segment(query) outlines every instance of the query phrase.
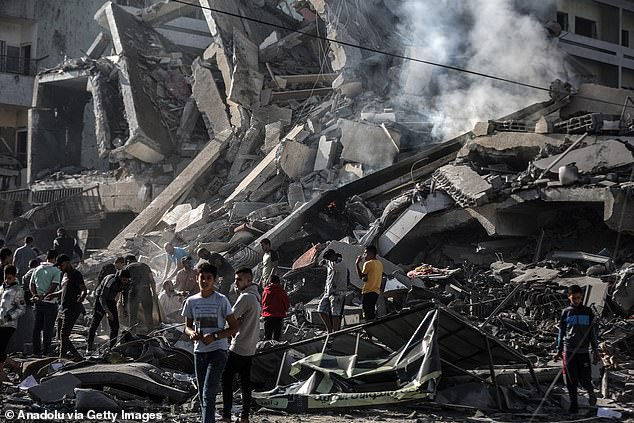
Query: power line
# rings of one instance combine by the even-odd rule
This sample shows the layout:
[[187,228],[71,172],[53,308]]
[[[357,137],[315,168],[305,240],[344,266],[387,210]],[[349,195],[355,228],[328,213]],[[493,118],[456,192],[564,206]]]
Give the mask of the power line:
[[[383,55],[404,60],[411,61],[463,73],[520,86],[542,91],[550,92],[550,88],[538,86],[533,84],[527,83],[485,73],[449,65],[416,58],[396,53],[386,51],[338,40],[317,34],[313,34],[274,23],[211,7],[206,7],[199,4],[193,4],[183,0],[171,0],[173,2],[215,12],[221,14],[287,31],[296,33],[320,40]],[[575,97],[600,103],[622,107],[622,104],[601,99],[575,94]]]

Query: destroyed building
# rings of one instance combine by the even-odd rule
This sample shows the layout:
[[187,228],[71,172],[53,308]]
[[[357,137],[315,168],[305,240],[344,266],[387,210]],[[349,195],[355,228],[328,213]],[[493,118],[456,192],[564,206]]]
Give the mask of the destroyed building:
[[[595,84],[587,72],[577,76],[576,85],[555,78],[536,102],[526,100],[516,112],[492,116],[447,141],[418,85],[441,86],[429,70],[421,81],[418,67],[402,57],[380,53],[395,47],[416,58],[420,49],[399,44],[404,10],[387,0],[349,9],[343,0],[277,1],[165,1],[137,11],[106,1],[93,16],[98,29],[84,54],[37,73],[29,118],[28,188],[0,191],[8,245],[17,245],[26,234],[35,234],[37,245],[47,245],[58,226],[73,230],[91,253],[79,266],[92,290],[101,267],[126,252],[136,254],[153,268],[159,281],[166,258],[161,245],[169,241],[194,253],[200,246],[222,255],[229,268],[257,267],[262,259],[260,241],[268,237],[278,252],[292,306],[282,344],[262,342],[252,371],[258,406],[292,412],[316,411],[328,407],[388,406],[414,400],[421,407],[461,407],[468,412],[493,409],[521,416],[559,410],[564,389],[543,395],[560,370],[548,357],[555,343],[557,311],[566,304],[565,287],[576,283],[585,288],[585,301],[600,318],[604,370],[594,367],[595,379],[603,381],[601,412],[631,414],[633,361],[630,352],[634,337],[631,265],[634,252],[631,192],[634,160],[632,92]],[[23,389],[12,387],[9,394],[26,408],[34,403],[53,408],[73,396],[75,409],[148,409],[162,403],[171,413],[192,412],[196,406],[191,345],[178,328],[167,326],[147,338],[123,334],[114,350],[79,364],[53,359],[24,359],[20,379]],[[332,336],[323,333],[316,308],[323,290],[325,271],[319,264],[326,247],[338,251],[352,274],[343,315],[344,329]],[[354,261],[369,244],[377,246],[386,278],[377,321],[363,323]],[[185,45],[170,37],[164,25],[197,12],[209,35]],[[551,53],[557,42],[538,24],[535,32]],[[563,70],[581,69],[562,52]],[[75,338],[82,343],[85,329],[78,325]]]

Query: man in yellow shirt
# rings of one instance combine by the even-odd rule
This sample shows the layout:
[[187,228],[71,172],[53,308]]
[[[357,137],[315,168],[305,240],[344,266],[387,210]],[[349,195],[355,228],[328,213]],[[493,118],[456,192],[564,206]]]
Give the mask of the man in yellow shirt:
[[383,272],[383,264],[377,258],[377,250],[375,246],[368,246],[365,250],[364,255],[365,261],[362,268],[360,266],[362,255],[357,257],[355,265],[358,275],[364,282],[362,289],[362,305],[365,320],[369,321],[376,318],[376,303],[378,299],[380,291]]

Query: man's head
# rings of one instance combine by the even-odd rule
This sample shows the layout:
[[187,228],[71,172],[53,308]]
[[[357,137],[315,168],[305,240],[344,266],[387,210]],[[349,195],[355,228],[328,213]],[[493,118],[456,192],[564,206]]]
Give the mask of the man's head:
[[125,266],[126,262],[124,257],[117,257],[114,263],[115,268],[117,271],[123,269]]
[[208,249],[204,248],[199,248],[196,253],[199,259],[208,260],[210,259],[211,255],[210,251]]
[[66,232],[65,228],[61,227],[57,229],[57,234],[58,236],[62,236],[66,234]]
[[174,254],[174,246],[169,242],[168,242],[164,244],[164,249],[166,253],[170,255]]
[[271,250],[272,249],[271,242],[267,237],[260,242],[260,245],[262,249],[265,253]]
[[217,275],[217,271],[216,267],[208,263],[201,263],[198,267],[198,280],[200,291],[206,293],[212,293],[216,282]]
[[6,265],[4,268],[4,276],[5,280],[7,283],[11,283],[16,280],[17,276],[17,270],[16,266],[12,265]]
[[234,281],[237,289],[241,291],[252,285],[253,275],[251,269],[246,267],[240,269],[235,273],[235,277]]
[[129,270],[125,269],[119,271],[114,275],[124,284],[128,284],[130,280],[131,275]]
[[376,259],[377,254],[377,250],[375,246],[371,245],[365,248],[365,253],[364,253],[366,261],[367,260],[371,260]]
[[38,259],[33,259],[29,261],[29,268],[32,269],[38,267],[40,263]]
[[280,279],[278,275],[272,275],[270,279],[270,282],[274,284],[278,284],[280,283]]
[[8,248],[4,247],[5,248],[0,249],[0,262],[2,265],[6,265],[10,263],[13,255],[12,250]]
[[58,252],[56,250],[52,249],[47,251],[47,262],[52,263],[54,264],[56,261],[58,256]]
[[24,244],[27,245],[28,245],[32,244],[34,240],[32,236],[26,236],[24,240]]
[[577,307],[582,303],[583,299],[583,292],[582,288],[578,285],[574,284],[576,285],[571,285],[568,289],[568,298],[570,302],[573,306]]
[[63,255],[58,256],[56,260],[57,265],[63,272],[67,272],[71,270],[72,268],[70,257],[66,255],[62,254]]
[[172,281],[171,280],[167,280],[163,283],[162,287],[164,291],[169,292],[174,292],[174,285]]
[[136,256],[132,255],[127,255],[125,258],[125,264],[135,263],[137,261]]
[[193,260],[191,256],[186,256],[181,259],[181,262],[186,270],[187,268],[188,270],[193,268]]

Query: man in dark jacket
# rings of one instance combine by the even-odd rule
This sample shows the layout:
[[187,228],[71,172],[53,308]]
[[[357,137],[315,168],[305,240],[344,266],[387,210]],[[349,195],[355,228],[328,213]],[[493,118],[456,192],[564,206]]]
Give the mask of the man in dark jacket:
[[137,262],[135,255],[127,255],[126,260],[127,266],[124,268],[130,272],[130,285],[128,288],[129,292],[127,300],[129,311],[129,326],[133,327],[138,320],[139,305],[143,308],[144,323],[148,332],[152,331],[154,327],[153,311],[155,298],[157,301],[156,287],[152,271],[150,267],[145,263]]
[[283,325],[283,320],[286,316],[289,306],[289,300],[286,292],[280,283],[279,275],[271,275],[270,282],[264,289],[262,300],[262,315],[264,319],[264,325],[265,333],[264,340],[268,340],[273,339],[279,342]]
[[571,285],[568,290],[568,297],[571,305],[563,310],[560,318],[556,360],[563,358],[563,370],[570,399],[570,413],[574,414],[578,411],[577,388],[579,384],[587,390],[590,404],[594,406],[597,403],[591,380],[591,365],[589,351],[590,346],[592,350],[594,364],[599,361],[597,334],[592,310],[582,304],[583,298],[583,289],[578,285]]
[[110,329],[110,348],[114,347],[118,335],[119,323],[118,312],[116,302],[116,297],[125,287],[129,283],[130,277],[130,273],[126,268],[113,275],[109,275],[104,278],[99,285],[96,292],[96,300],[92,322],[89,331],[87,353],[88,354],[93,350],[95,334],[103,317],[106,316]]
[[72,259],[75,253],[76,253],[80,261],[83,257],[83,252],[79,246],[76,240],[68,235],[63,227],[60,227],[57,231],[57,237],[53,242],[53,248],[57,251],[58,255],[66,255]]

